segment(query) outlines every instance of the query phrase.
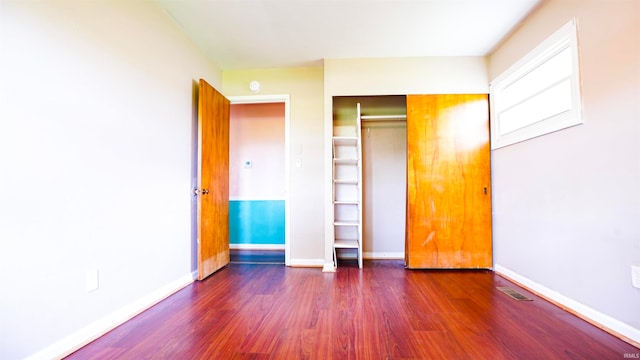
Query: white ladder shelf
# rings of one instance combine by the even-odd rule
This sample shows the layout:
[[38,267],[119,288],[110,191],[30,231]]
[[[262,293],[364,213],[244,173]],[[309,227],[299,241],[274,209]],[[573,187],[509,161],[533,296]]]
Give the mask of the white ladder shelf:
[[359,268],[363,267],[362,249],[362,156],[360,104],[357,104],[357,115],[353,129],[347,134],[339,134],[334,129],[334,135],[332,140],[333,152],[333,193],[334,217],[333,221],[334,231],[333,253],[334,259],[334,266],[338,265],[337,249],[356,249]]

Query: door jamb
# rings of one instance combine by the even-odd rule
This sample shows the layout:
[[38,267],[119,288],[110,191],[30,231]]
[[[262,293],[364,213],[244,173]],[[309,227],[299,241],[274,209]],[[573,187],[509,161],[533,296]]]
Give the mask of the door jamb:
[[285,247],[285,266],[291,266],[290,243],[290,153],[291,149],[290,144],[290,98],[289,94],[280,94],[278,95],[260,95],[238,96],[230,96],[226,97],[230,100],[231,105],[244,104],[273,103],[284,103],[285,107],[284,119],[285,123],[284,125],[285,131],[284,140],[285,144]]

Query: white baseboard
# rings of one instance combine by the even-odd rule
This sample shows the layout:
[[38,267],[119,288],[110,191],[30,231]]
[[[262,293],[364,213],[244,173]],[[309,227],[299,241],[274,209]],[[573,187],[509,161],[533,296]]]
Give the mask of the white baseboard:
[[363,258],[366,259],[370,259],[374,260],[379,259],[391,260],[392,259],[404,259],[405,255],[404,252],[363,252]]
[[500,265],[495,264],[494,271],[502,276],[523,286],[545,298],[550,301],[555,303],[596,326],[621,338],[626,341],[638,346],[640,343],[640,330],[578,302],[531,280],[512,271]]
[[291,259],[290,266],[293,267],[317,267],[324,268],[325,263],[323,259]]
[[44,349],[28,357],[27,360],[54,359],[61,359],[91,342],[144,311],[188,285],[194,281],[194,275],[191,273],[160,288],[133,302],[97,321],[51,345]]
[[326,263],[323,265],[322,272],[336,272],[336,268],[333,263],[334,262],[328,262],[330,263]]
[[285,245],[283,244],[231,244],[230,243],[229,248],[235,250],[285,250]]

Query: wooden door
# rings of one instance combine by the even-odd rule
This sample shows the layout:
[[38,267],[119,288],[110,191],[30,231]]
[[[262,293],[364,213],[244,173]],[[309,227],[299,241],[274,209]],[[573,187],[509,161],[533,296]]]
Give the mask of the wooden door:
[[405,261],[407,268],[492,268],[492,262],[490,167],[488,95],[412,95],[407,97],[407,143],[408,147],[407,182],[407,215]]
[[198,220],[198,280],[202,280],[229,263],[229,124],[230,101],[205,81],[201,79],[199,83],[198,114],[198,137],[199,171]]

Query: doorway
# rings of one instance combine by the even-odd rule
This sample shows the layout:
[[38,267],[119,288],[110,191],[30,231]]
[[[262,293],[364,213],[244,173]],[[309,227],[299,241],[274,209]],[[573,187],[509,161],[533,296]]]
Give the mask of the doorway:
[[244,262],[248,259],[252,262],[280,262],[290,266],[289,158],[289,95],[268,95],[266,96],[251,96],[229,97],[231,104],[229,157],[230,155],[229,174],[230,179],[229,196],[230,248],[233,262]]

